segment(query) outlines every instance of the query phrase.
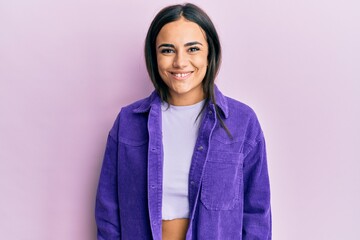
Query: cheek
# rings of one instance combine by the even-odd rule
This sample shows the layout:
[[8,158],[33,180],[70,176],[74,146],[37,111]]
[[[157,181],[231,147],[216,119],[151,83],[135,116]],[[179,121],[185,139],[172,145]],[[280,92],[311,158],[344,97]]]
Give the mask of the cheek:
[[158,69],[162,69],[163,70],[168,68],[170,63],[171,66],[171,60],[168,59],[170,58],[166,58],[162,56],[157,56],[157,61]]
[[157,61],[158,69],[161,69],[163,64],[162,61],[161,57],[157,56]]
[[198,56],[197,55],[194,59],[193,57],[193,65],[199,69],[202,68],[206,68],[208,64],[207,61],[207,57],[202,55]]

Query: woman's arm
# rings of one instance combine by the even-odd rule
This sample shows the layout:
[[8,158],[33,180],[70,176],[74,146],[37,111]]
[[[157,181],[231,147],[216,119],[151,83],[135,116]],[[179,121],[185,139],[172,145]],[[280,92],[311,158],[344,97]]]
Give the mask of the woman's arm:
[[243,234],[243,239],[248,240],[271,240],[271,218],[270,195],[269,177],[268,174],[265,143],[262,131],[256,140],[256,141],[249,145],[248,152],[245,157],[244,162],[244,203]]
[[117,159],[118,145],[116,140],[109,135],[107,141],[107,143],[99,181],[96,198],[95,216],[97,227],[97,234],[98,240],[120,240],[120,222],[118,201],[117,174]]

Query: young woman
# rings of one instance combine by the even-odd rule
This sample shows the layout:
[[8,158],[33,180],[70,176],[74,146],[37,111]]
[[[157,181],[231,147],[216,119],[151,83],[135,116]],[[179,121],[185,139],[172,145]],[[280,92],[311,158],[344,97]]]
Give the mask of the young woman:
[[221,49],[219,39],[213,24],[205,12],[193,4],[167,6],[157,14],[150,26],[145,43],[145,54],[147,70],[156,90],[148,97],[122,108],[109,134],[96,199],[96,219],[98,230],[98,239],[106,240],[115,239],[161,239],[166,240],[201,239],[271,239],[271,225],[270,194],[264,137],[254,111],[245,104],[224,96],[214,84],[221,60]]

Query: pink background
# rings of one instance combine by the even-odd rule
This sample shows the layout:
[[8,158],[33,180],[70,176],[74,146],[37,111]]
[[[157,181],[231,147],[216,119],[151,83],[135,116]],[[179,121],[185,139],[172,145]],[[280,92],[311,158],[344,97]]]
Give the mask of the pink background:
[[[144,67],[143,46],[146,30],[157,11],[174,1],[124,1],[64,0],[60,1],[30,0],[2,0],[0,4],[0,230],[2,239],[27,240],[84,240],[95,239],[94,205],[95,195],[107,134],[121,106],[148,95],[153,90]],[[273,238],[277,240],[360,239],[359,221],[360,211],[360,159],[355,150],[360,147],[360,46],[360,4],[357,0],[299,1],[204,1],[192,1],[204,8],[212,18],[220,34],[224,52],[222,69],[217,82],[224,93],[252,106],[257,113],[266,135],[272,192],[273,222]]]

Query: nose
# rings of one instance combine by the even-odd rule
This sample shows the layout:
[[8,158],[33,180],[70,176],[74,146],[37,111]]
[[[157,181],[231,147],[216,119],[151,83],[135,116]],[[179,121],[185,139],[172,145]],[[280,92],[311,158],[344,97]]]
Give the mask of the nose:
[[173,67],[176,68],[185,68],[187,65],[188,64],[188,60],[186,54],[181,52],[177,52],[173,62]]

